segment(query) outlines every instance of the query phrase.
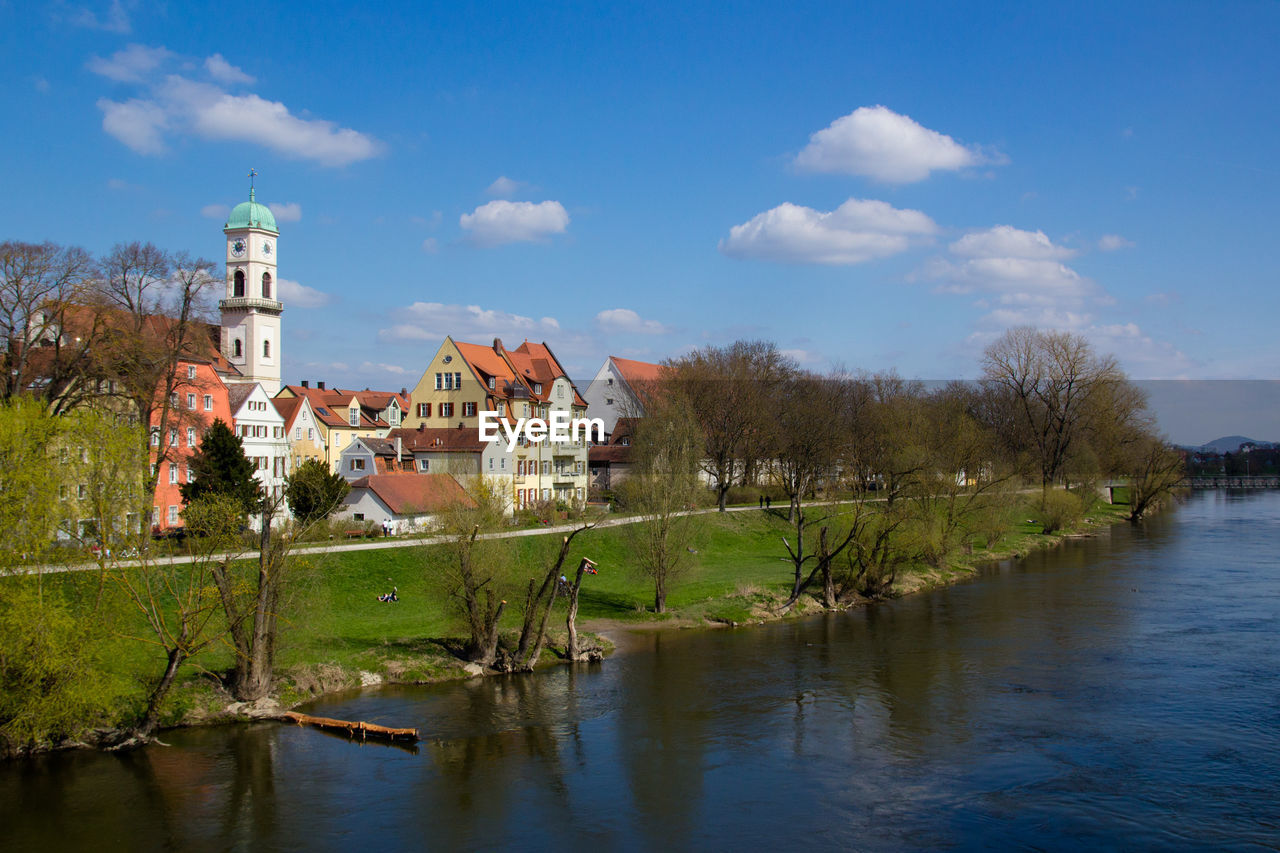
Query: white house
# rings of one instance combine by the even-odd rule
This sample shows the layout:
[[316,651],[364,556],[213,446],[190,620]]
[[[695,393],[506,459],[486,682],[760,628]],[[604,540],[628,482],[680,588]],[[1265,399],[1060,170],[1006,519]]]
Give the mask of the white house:
[[285,479],[291,471],[291,450],[285,431],[285,420],[261,385],[255,383],[230,385],[228,391],[235,432],[242,440],[245,454],[255,465],[255,476],[261,484],[266,495],[279,498],[283,493]]
[[635,418],[645,416],[642,398],[653,390],[660,378],[662,368],[658,364],[608,356],[583,395],[587,405],[587,417],[603,420],[606,439],[614,432],[618,418]]
[[355,480],[336,516],[360,523],[373,522],[379,524],[390,522],[394,533],[418,532],[432,529],[439,513],[454,506],[474,506],[474,502],[450,474],[393,473],[389,474],[374,474]]

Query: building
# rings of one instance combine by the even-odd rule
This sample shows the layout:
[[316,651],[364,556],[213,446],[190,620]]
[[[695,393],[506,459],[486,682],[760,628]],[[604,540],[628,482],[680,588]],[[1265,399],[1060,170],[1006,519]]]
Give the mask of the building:
[[[515,350],[507,350],[498,338],[489,346],[454,341],[450,336],[443,342],[410,395],[410,407],[404,423],[406,429],[460,430],[479,439],[479,412],[492,412],[512,427],[522,419],[537,418],[548,420],[556,413],[571,419],[585,419],[587,405],[546,343],[525,342]],[[509,453],[485,451],[481,460],[484,475],[501,476],[500,465],[508,461],[512,466],[506,482],[511,505],[518,510],[542,502],[583,503],[587,496],[587,437],[581,434],[568,441],[522,442]],[[497,439],[505,451],[505,439]]]
[[[409,404],[407,393],[384,392],[367,390],[361,391],[326,387],[325,382],[317,382],[314,387],[305,379],[300,385],[284,385],[277,398],[305,398],[308,402],[313,425],[305,428],[317,430],[317,441],[312,444],[323,449],[323,459],[333,473],[338,471],[342,452],[354,439],[384,437],[390,430],[403,422],[403,414]],[[295,436],[302,425],[295,422],[293,428]]]
[[587,406],[587,417],[600,419],[604,422],[605,441],[613,433],[619,418],[635,418],[645,416],[643,401],[652,392],[661,377],[662,365],[610,356],[604,362],[589,385],[584,395]]
[[360,523],[390,523],[394,534],[427,530],[432,528],[441,512],[455,506],[474,506],[475,504],[455,478],[447,474],[372,474],[355,480],[336,516]]
[[226,297],[219,302],[221,317],[221,351],[238,373],[228,381],[237,384],[261,383],[269,398],[280,390],[282,353],[281,317],[284,306],[279,299],[277,271],[279,233],[273,214],[267,206],[256,202],[254,189],[251,185],[248,201],[238,204],[232,211],[223,229],[226,239]]
[[285,433],[289,441],[291,460],[290,470],[295,470],[303,461],[310,460],[325,462],[327,457],[323,437],[308,399],[304,397],[283,397],[278,396],[270,399],[284,421]]
[[197,451],[205,431],[218,418],[230,427],[234,423],[227,386],[216,362],[181,361],[178,365],[178,375],[170,401],[169,412],[165,427],[166,435],[161,435],[160,412],[154,414],[151,426],[152,463],[158,478],[153,500],[152,527],[160,531],[184,525],[180,515],[184,503],[180,494],[181,485],[191,481],[190,457]]
[[291,470],[291,451],[285,431],[285,420],[273,404],[260,383],[230,385],[228,391],[228,398],[233,420],[233,431],[241,439],[245,454],[255,466],[255,476],[267,497],[277,499],[282,498],[286,479]]

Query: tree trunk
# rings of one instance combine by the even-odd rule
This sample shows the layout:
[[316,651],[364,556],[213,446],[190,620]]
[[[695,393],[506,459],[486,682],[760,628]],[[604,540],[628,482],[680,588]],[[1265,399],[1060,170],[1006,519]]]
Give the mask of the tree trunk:
[[140,739],[148,739],[157,726],[160,709],[165,698],[175,679],[177,671],[186,658],[186,653],[180,648],[173,648],[168,651],[167,657],[168,661],[165,672],[151,693],[146,711],[141,722],[134,732],[134,737]]
[[470,660],[484,667],[490,667],[495,663],[499,636],[499,625],[501,616],[505,609],[507,602],[502,599],[495,608],[493,602],[493,595],[490,591],[488,602],[486,625],[482,643]]
[[833,609],[837,606],[837,602],[831,566],[832,557],[829,552],[828,541],[828,529],[824,526],[820,531],[818,560],[822,571],[824,606],[829,609]]
[[576,618],[578,610],[579,593],[584,573],[589,561],[583,558],[577,569],[574,582],[570,588],[569,595],[569,608],[566,623],[568,634],[568,638],[566,650],[566,656],[572,661],[578,661],[584,658],[578,646],[578,638],[576,626]]
[[661,576],[656,578],[655,587],[655,612],[660,614],[665,612],[666,593],[665,582],[665,578]]

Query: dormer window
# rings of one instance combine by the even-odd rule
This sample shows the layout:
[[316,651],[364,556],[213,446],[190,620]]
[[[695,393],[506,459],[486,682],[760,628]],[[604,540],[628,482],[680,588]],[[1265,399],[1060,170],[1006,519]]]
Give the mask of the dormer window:
[[233,291],[233,297],[245,297],[245,276],[243,270],[236,270],[234,274]]
[[534,393],[540,395],[542,394],[542,387],[540,383],[534,383]]
[[488,379],[488,389],[492,390],[496,389],[496,377],[490,376]]
[[355,427],[359,425],[360,414],[360,410],[358,406],[354,406],[349,409],[349,422],[350,426]]

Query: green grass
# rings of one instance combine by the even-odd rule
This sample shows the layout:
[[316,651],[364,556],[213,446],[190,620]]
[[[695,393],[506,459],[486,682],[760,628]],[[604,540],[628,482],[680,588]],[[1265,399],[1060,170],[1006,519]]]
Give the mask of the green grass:
[[[277,659],[282,698],[291,701],[340,687],[357,685],[361,669],[398,681],[429,681],[461,674],[451,650],[466,630],[441,581],[442,545],[297,555],[286,598]],[[667,620],[746,623],[790,588],[791,568],[780,538],[795,535],[783,518],[754,511],[700,516],[698,535],[686,569],[670,583]],[[625,530],[615,527],[586,531],[575,539],[563,572],[571,577],[581,557],[592,558],[600,574],[585,576],[580,598],[579,626],[595,620],[654,621],[652,581],[637,571]],[[107,625],[99,654],[124,720],[141,706],[147,685],[163,668],[163,653],[156,647],[131,638],[149,636],[138,612],[117,590],[106,597],[101,612]],[[510,600],[501,626],[505,632],[519,629],[526,582],[543,576],[562,534],[507,539],[511,554],[500,590]],[[230,667],[233,659],[226,645],[215,645],[187,666],[166,710],[165,721],[196,717],[217,703],[210,674]],[[1061,537],[1044,537],[1030,504],[1021,504],[1011,511],[1016,522],[992,549],[976,548],[956,565],[958,570],[984,559],[1025,553]],[[96,589],[96,572],[47,575],[44,588],[86,608]],[[1089,513],[1094,524],[1123,519],[1126,508],[1098,504]],[[927,572],[927,586],[945,582],[958,573],[954,570]],[[564,602],[549,623],[557,633],[564,631]],[[397,586],[400,601],[382,604],[376,596]],[[33,579],[14,579],[4,583],[34,583]]]

